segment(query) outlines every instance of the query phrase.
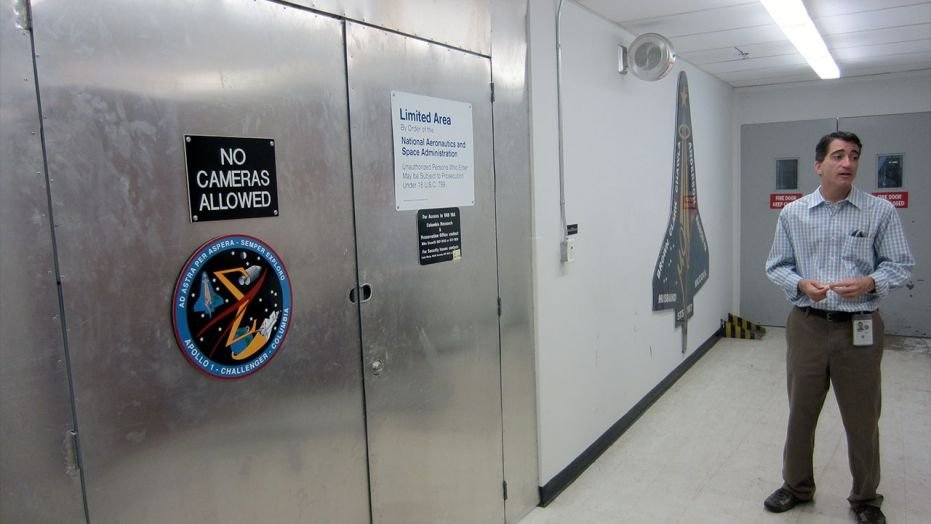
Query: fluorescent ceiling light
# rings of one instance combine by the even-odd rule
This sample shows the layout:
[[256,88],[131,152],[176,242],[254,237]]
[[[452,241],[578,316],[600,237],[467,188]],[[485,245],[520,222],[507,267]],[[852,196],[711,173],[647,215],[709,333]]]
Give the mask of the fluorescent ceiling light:
[[786,36],[803,56],[821,79],[831,79],[840,77],[839,70],[801,0],[760,0],[771,16]]

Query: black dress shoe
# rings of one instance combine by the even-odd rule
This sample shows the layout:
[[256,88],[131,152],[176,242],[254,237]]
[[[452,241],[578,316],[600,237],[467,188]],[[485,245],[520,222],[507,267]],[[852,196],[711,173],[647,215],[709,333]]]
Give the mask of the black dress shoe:
[[779,488],[764,500],[764,507],[771,512],[777,513],[781,513],[789,510],[801,503],[809,502],[800,499],[786,489],[784,488]]
[[855,513],[858,523],[869,524],[886,524],[886,519],[880,508],[876,506],[865,504],[859,504],[851,508],[854,513]]

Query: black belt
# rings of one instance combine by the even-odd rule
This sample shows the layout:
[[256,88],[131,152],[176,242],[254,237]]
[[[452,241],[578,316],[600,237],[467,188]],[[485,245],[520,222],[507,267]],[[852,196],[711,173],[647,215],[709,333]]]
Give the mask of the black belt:
[[845,322],[850,321],[853,316],[862,314],[867,315],[873,313],[870,311],[855,312],[837,311],[831,311],[807,307],[798,307],[798,309],[808,314],[820,317],[833,322]]

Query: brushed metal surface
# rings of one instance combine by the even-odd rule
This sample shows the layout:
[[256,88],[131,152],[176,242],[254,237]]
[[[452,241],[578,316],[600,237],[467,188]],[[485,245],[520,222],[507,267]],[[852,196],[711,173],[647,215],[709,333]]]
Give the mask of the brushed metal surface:
[[[34,4],[34,20],[56,228],[59,239],[62,281],[86,479],[88,510],[92,522],[369,522],[357,307],[347,299],[355,279],[344,53],[341,21],[272,2],[207,0],[125,1],[116,9],[111,2],[48,0]],[[280,353],[260,371],[244,379],[228,381],[206,376],[189,364],[174,340],[170,318],[171,298],[178,274],[190,254],[209,238],[235,233],[258,237],[278,252],[290,275],[293,301],[292,324]],[[280,217],[190,223],[182,143],[184,134],[275,138]]]
[[79,473],[70,471],[66,459],[65,435],[74,427],[61,327],[40,129],[30,34],[18,26],[12,2],[5,2],[0,12],[0,363],[0,522],[84,522],[84,512]]
[[[351,129],[360,281],[372,285],[372,300],[362,305],[362,336],[365,362],[383,361],[381,374],[364,373],[373,523],[486,523],[503,521],[500,359],[498,343],[494,181],[489,59],[347,21]],[[462,259],[420,266],[416,211],[395,211],[391,100],[391,91],[400,91],[472,104],[474,134],[475,206],[461,206]]]
[[535,365],[533,319],[532,258],[532,217],[531,210],[529,93],[527,83],[528,48],[527,43],[527,2],[519,0],[500,0],[492,3],[492,77],[495,85],[494,120],[497,234],[499,289],[502,305],[500,321],[501,346],[504,476],[508,485],[508,498],[506,502],[506,523],[516,523],[539,503],[539,494]]
[[294,0],[293,3],[305,6],[367,24],[414,36],[487,56],[490,52],[491,32],[490,8],[491,0]]

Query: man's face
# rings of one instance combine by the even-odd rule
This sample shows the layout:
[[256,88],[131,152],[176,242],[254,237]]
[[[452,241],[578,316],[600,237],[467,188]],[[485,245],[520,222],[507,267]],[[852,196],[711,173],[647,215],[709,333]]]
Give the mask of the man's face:
[[834,139],[828,146],[827,153],[823,161],[815,163],[815,168],[821,179],[821,185],[826,189],[833,191],[838,191],[845,194],[849,191],[857,174],[860,152],[859,148],[856,144],[839,139]]

